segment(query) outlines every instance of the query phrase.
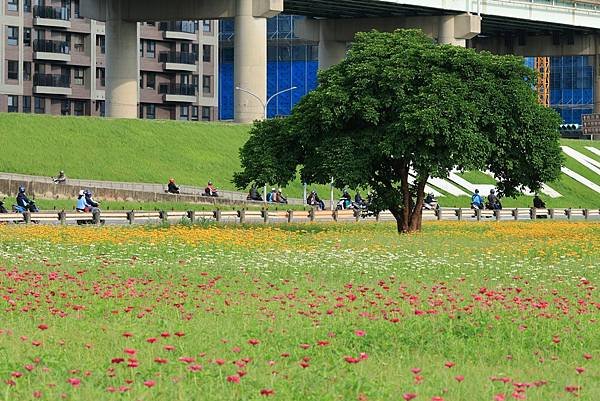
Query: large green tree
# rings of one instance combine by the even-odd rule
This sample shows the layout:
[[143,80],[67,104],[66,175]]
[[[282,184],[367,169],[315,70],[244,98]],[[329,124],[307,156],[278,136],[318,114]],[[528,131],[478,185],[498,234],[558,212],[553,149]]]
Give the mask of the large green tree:
[[400,30],[392,33],[369,32],[357,34],[345,60],[319,74],[319,86],[300,101],[289,117],[254,123],[249,140],[240,151],[242,170],[234,175],[234,182],[240,189],[252,184],[276,183],[283,186],[294,179],[299,167],[302,180],[308,183],[328,183],[333,176],[336,187],[369,187],[373,193],[372,211],[390,210],[397,220],[399,233],[420,230],[425,186],[429,177],[445,178],[454,169],[489,170],[495,174],[499,193],[513,197],[525,186],[536,191],[542,183],[555,180],[560,174],[561,159],[558,128],[561,121],[556,112],[537,103],[534,88],[537,73],[524,65],[521,57],[496,55],[448,45],[439,45],[418,30]]

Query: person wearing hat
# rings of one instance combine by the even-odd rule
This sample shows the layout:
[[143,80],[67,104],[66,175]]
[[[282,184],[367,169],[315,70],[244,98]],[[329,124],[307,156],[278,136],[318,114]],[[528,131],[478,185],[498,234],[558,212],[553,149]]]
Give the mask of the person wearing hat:
[[180,193],[180,189],[179,188],[176,184],[174,179],[172,178],[170,178],[168,183],[168,187],[167,192],[173,194],[178,194]]
[[218,197],[218,195],[217,188],[213,185],[212,181],[208,181],[207,185],[205,189],[204,195],[207,196]]
[[502,206],[498,198],[495,193],[495,189],[491,189],[489,194],[488,197],[488,208],[491,210],[501,210]]
[[266,201],[271,203],[275,203],[278,202],[277,197],[277,193],[276,188],[272,188],[270,192],[267,195]]
[[277,191],[277,202],[280,203],[287,204],[287,198],[286,198],[283,196],[281,188],[278,188]]
[[78,212],[85,212],[86,205],[85,196],[85,192],[84,190],[80,190],[78,194],[77,200],[76,209]]
[[20,186],[18,190],[18,194],[16,198],[16,202],[18,207],[23,211],[38,212],[39,210],[33,201],[28,198],[26,194],[26,191],[24,186]]
[[56,184],[64,183],[66,182],[66,178],[65,174],[63,170],[61,170],[58,175],[57,177],[52,177],[53,182]]

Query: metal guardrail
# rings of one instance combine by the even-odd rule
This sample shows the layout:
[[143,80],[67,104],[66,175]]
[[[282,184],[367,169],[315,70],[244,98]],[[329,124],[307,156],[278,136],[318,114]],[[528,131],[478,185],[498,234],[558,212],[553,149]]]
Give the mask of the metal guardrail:
[[198,57],[196,53],[182,52],[174,52],[168,51],[170,52],[159,52],[159,62],[164,63],[172,63],[187,64],[192,65],[196,64]]
[[65,41],[36,39],[34,42],[34,52],[44,52],[65,54],[69,54],[70,52],[69,42]]
[[42,74],[36,73],[33,78],[33,84],[36,86],[57,87],[64,88],[70,88],[70,76],[66,75],[58,74]]
[[[395,221],[394,217],[388,210],[375,215],[364,216],[359,210],[321,211],[313,209],[306,211],[296,211],[292,210],[282,211],[264,209],[251,211],[246,209],[232,210],[216,210],[208,211],[97,211],[88,213],[60,211],[49,211],[0,214],[0,223],[73,224],[115,224],[119,225],[169,222],[174,223],[185,221],[191,223],[211,221],[218,223],[235,223],[239,224],[254,223],[285,223],[328,222]],[[444,208],[433,210],[423,210],[423,220],[454,221],[517,221],[543,219],[554,220],[600,220],[600,209],[549,209],[521,208],[497,210],[483,210]]]

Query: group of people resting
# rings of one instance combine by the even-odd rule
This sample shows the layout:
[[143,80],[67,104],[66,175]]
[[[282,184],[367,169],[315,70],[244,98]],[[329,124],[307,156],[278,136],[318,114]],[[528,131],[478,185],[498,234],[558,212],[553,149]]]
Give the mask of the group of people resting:
[[[218,197],[218,188],[213,185],[212,181],[208,181],[207,185],[204,190],[203,195],[205,196]],[[176,185],[174,178],[170,178],[168,183],[166,192],[168,193],[175,194],[180,194],[180,187]]]
[[[286,204],[288,203],[287,198],[283,196],[281,189],[272,188],[270,192],[266,194],[266,202],[271,203],[277,203]],[[263,201],[263,198],[257,190],[256,186],[252,186],[246,199],[252,201]]]
[[[484,202],[484,198],[479,194],[479,190],[475,188],[475,191],[471,198],[471,208],[474,209],[500,210],[502,209],[502,205],[494,189],[491,189],[489,194],[487,197],[487,202]],[[546,208],[545,202],[540,198],[538,194],[535,194],[533,200],[533,207],[539,209]]]

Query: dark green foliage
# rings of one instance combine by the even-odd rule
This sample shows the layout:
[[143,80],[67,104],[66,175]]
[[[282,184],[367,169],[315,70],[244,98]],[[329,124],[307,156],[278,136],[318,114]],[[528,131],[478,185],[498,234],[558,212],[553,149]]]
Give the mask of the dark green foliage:
[[[439,46],[418,30],[404,30],[391,33],[358,33],[345,61],[319,74],[319,87],[303,98],[288,118],[256,123],[247,144],[241,149],[243,171],[234,176],[235,184],[241,188],[253,183],[275,182],[283,186],[293,179],[299,165],[302,180],[309,183],[327,183],[333,175],[336,187],[369,187],[374,193],[373,211],[388,209],[397,217],[400,232],[419,230],[425,183],[430,176],[445,178],[452,169],[489,170],[495,174],[501,194],[513,197],[523,185],[535,190],[543,183],[558,179],[561,162],[558,127],[561,121],[556,112],[538,105],[533,87],[536,77],[535,72],[524,65],[521,57],[501,56],[448,45]],[[409,184],[409,172],[417,179],[413,185]]]

